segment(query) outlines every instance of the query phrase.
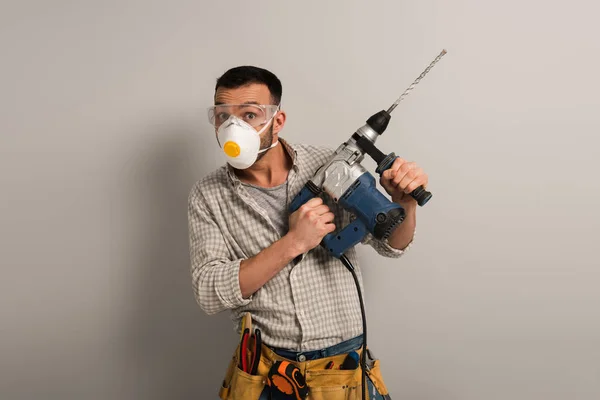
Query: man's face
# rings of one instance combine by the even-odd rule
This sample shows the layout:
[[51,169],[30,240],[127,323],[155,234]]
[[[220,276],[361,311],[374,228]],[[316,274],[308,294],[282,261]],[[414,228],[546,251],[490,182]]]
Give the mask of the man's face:
[[[269,89],[266,85],[253,83],[242,87],[232,89],[219,87],[215,94],[215,105],[240,105],[244,104],[267,105],[272,105],[273,103]],[[274,138],[279,132],[282,125],[282,121],[278,114],[272,121],[268,122],[270,126],[264,130],[260,136],[260,149],[264,149],[271,146]],[[243,119],[248,119],[254,116],[250,109],[238,108],[236,115]],[[254,126],[254,129],[258,131],[264,128],[265,124]],[[267,152],[259,154],[258,159],[262,158]]]

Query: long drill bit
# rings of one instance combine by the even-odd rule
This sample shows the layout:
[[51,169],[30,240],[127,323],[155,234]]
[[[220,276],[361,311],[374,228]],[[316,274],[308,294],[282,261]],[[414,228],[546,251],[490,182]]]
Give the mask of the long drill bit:
[[445,48],[431,63],[421,74],[405,91],[392,105],[387,111],[389,115],[396,107],[413,89],[420,81],[430,70],[447,52]]

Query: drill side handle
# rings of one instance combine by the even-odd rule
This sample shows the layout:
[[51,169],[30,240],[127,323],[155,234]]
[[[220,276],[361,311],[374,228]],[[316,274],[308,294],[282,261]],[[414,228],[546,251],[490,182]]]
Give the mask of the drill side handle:
[[[410,196],[414,198],[417,202],[419,206],[423,206],[432,198],[432,193],[428,191],[421,185],[410,193]],[[377,167],[376,171],[380,176],[393,165],[394,162],[398,157],[392,152],[381,161]]]

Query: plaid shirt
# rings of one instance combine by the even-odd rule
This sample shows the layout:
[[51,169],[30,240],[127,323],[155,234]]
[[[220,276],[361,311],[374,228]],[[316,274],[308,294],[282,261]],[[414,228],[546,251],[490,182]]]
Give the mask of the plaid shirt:
[[[331,256],[320,246],[291,262],[249,298],[242,298],[239,281],[240,262],[253,256],[281,238],[266,213],[248,193],[229,165],[224,165],[195,184],[190,192],[188,206],[190,245],[191,273],[196,301],[207,314],[214,314],[228,309],[236,331],[240,333],[242,316],[246,311],[252,314],[254,326],[260,328],[265,344],[297,351],[306,351],[324,348],[362,334],[362,324],[359,300],[352,275],[339,260]],[[280,143],[293,159],[293,166],[288,175],[288,205],[321,165],[327,161],[333,150],[309,145],[291,145],[281,138]],[[405,251],[392,248],[386,241],[377,240],[369,234],[363,241],[385,257],[400,257]],[[335,223],[338,230],[350,222],[351,215],[325,195],[325,201],[336,216]],[[362,276],[354,247],[345,254],[355,266],[361,289],[363,290]]]

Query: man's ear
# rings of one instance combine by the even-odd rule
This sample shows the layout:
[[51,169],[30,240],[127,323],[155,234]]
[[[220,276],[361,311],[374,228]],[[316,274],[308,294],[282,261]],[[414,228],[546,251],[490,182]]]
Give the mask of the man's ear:
[[285,124],[286,119],[286,115],[285,111],[279,111],[276,115],[273,121],[273,133],[275,134],[279,134],[279,133],[283,128]]

